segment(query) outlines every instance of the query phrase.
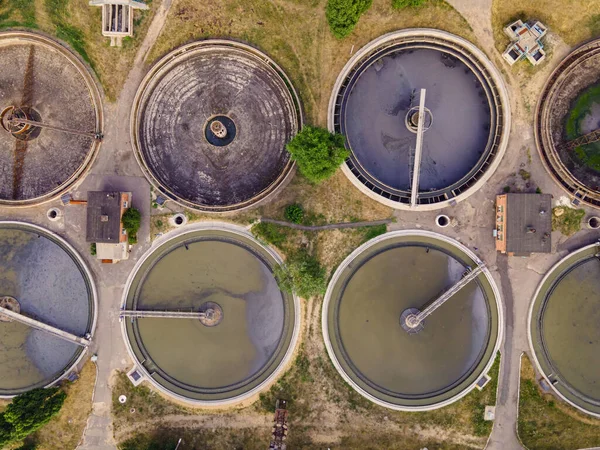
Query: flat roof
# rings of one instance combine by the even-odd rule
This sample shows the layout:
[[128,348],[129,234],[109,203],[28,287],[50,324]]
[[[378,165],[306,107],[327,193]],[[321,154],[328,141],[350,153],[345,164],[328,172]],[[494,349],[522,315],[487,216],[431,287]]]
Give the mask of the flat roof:
[[552,196],[548,194],[507,194],[506,221],[506,252],[519,254],[538,253],[549,253],[551,249],[551,202]]
[[107,192],[93,191],[88,193],[86,233],[86,241],[98,243],[119,243],[120,238],[121,208],[120,200],[121,196],[120,192]]

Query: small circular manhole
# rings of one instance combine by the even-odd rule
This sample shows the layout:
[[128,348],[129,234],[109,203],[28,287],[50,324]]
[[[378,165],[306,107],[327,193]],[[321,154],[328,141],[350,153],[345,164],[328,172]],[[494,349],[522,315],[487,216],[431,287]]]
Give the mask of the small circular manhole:
[[447,227],[450,223],[450,218],[446,215],[438,215],[436,218],[436,225],[442,228]]
[[47,214],[47,218],[51,221],[57,221],[62,216],[61,211],[57,208],[52,208],[48,210]]
[[124,395],[120,395],[118,399],[121,404],[125,404],[127,400],[127,397]]
[[131,415],[132,414],[136,412],[136,409],[135,408],[131,408],[130,411]]
[[199,311],[200,313],[205,314],[198,320],[204,325],[208,327],[212,327],[218,325],[223,319],[223,311],[220,305],[214,302],[209,301],[202,304]]
[[183,214],[177,214],[173,217],[172,222],[172,224],[177,227],[181,226],[187,223],[187,219],[185,215]]
[[205,127],[205,136],[208,142],[212,145],[221,147],[229,145],[236,138],[236,127],[234,121],[230,118],[224,115],[220,115],[212,118],[208,121]]
[[600,217],[594,216],[588,219],[588,227],[591,229],[599,229],[600,227]]
[[[18,301],[14,297],[8,296],[0,297],[0,306],[6,309],[16,313],[20,313],[20,305]],[[0,314],[0,322],[12,322],[13,319],[4,316]]]

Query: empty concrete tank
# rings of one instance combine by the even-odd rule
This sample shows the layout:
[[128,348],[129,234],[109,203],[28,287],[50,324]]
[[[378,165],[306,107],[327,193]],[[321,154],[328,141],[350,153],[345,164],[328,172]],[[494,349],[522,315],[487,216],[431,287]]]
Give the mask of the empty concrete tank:
[[[81,59],[62,44],[47,37],[32,33],[19,31],[0,32],[0,156],[3,165],[0,171],[0,206],[24,206],[42,203],[58,196],[75,186],[89,170],[100,147],[103,124],[101,96],[93,77]],[[20,120],[28,121],[45,125],[37,126]]]
[[[446,32],[432,29],[409,29],[390,33],[373,40],[355,53],[338,76],[329,103],[328,122],[329,130],[346,135],[346,146],[352,154],[341,168],[357,188],[380,202],[397,209],[432,210],[452,205],[472,194],[494,173],[506,149],[510,127],[510,106],[507,92],[499,72],[481,50],[466,40]],[[424,100],[422,150],[417,155],[417,133],[422,96]]]
[[266,55],[250,46],[231,41],[209,40],[185,45],[168,54],[153,67],[142,82],[135,99],[131,121],[131,136],[136,156],[145,174],[155,187],[166,196],[189,208],[212,212],[238,210],[249,207],[266,198],[282,186],[292,173],[293,164],[285,146],[301,127],[302,120],[299,100],[290,81],[280,67]]

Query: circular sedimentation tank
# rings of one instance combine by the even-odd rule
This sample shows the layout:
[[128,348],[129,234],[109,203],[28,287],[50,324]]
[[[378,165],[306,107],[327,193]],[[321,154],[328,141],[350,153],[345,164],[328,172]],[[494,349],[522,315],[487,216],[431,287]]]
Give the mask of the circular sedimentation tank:
[[578,201],[600,209],[600,133],[596,134],[595,130],[600,130],[600,51],[600,40],[597,39],[580,46],[563,59],[550,76],[543,89],[536,110],[535,137],[537,147],[544,165],[555,181]]
[[[364,46],[348,62],[338,77],[329,103],[328,120],[329,130],[346,135],[346,147],[352,152],[343,168],[344,172],[359,189],[379,201],[394,208],[431,210],[445,207],[469,196],[490,177],[498,165],[506,149],[510,127],[510,107],[507,92],[499,72],[481,51],[468,41],[446,32],[430,29],[409,29],[387,34]],[[418,193],[415,204],[411,206],[411,196],[421,89],[425,89],[423,146],[418,181]]]
[[529,340],[537,366],[548,383],[560,397],[584,412],[600,417],[600,326],[600,247],[595,243],[572,253],[557,263],[546,275],[536,291],[529,314]]
[[[92,335],[95,326],[97,306],[96,293],[90,273],[81,258],[69,244],[56,235],[40,227],[18,222],[0,222],[0,306],[25,315],[78,336]],[[0,323],[0,397],[9,397],[39,387],[51,385],[64,377],[85,354],[84,348],[55,336],[13,320],[4,318]]]
[[149,180],[165,195],[187,207],[205,211],[227,211],[243,209],[263,200],[282,186],[292,173],[293,163],[285,146],[302,126],[302,116],[298,97],[285,73],[265,54],[249,46],[237,42],[221,40],[207,40],[180,47],[167,55],[152,68],[143,81],[136,96],[131,121],[132,140],[137,159]]
[[[0,157],[3,162],[3,168],[0,172],[0,206],[28,206],[50,200],[73,188],[90,168],[99,149],[103,123],[103,118],[100,92],[86,65],[73,53],[63,45],[49,38],[32,33],[11,31],[0,33],[0,114],[2,125],[0,129]],[[19,119],[48,125],[44,127],[18,121]]]
[[345,380],[362,395],[379,405],[398,410],[427,410],[447,405],[468,393],[491,366],[499,346],[502,326],[501,303],[499,292],[489,272],[485,269],[421,322],[415,324],[412,319],[481,262],[473,253],[457,242],[436,233],[410,230],[388,233],[372,240],[355,250],[337,269],[327,290],[322,313],[323,332],[327,350],[335,366]]
[[281,261],[275,253],[257,242],[244,229],[224,224],[211,224],[177,230],[159,241],[159,245],[139,261],[129,280],[124,299],[124,309],[138,311],[182,311],[203,313],[200,318],[175,318],[123,317],[122,330],[132,356],[146,377],[162,392],[186,402],[201,405],[233,404],[255,395],[275,378],[289,361],[297,340],[299,325],[299,305],[294,296],[280,291],[272,271]]

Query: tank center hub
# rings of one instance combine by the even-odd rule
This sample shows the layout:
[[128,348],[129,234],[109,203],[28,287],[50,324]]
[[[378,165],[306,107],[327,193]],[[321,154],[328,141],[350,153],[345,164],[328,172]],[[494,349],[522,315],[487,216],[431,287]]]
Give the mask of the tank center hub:
[[[14,297],[8,296],[2,296],[0,299],[0,307],[4,308],[16,313],[20,313],[20,305],[18,301]],[[12,322],[12,319],[4,316],[5,315],[0,314],[0,322]]]
[[[418,125],[420,116],[419,109],[419,105],[414,107],[410,108],[406,115],[405,120],[405,124],[408,130],[416,134],[418,130]],[[432,114],[430,110],[425,107],[424,110],[424,131],[426,131],[431,127],[433,120]]]
[[220,324],[223,318],[223,311],[220,305],[214,302],[209,301],[202,304],[199,311],[202,315],[199,320],[204,325],[208,327],[212,327]]
[[3,129],[19,140],[27,141],[32,140],[38,137],[41,131],[41,127],[35,125],[35,122],[41,123],[41,116],[38,111],[31,107],[21,107],[9,106],[0,113],[0,123]]
[[421,311],[416,308],[408,308],[401,313],[400,320],[400,324],[404,330],[410,334],[415,334],[422,330],[424,326],[422,321],[418,319],[418,315]]
[[215,146],[221,147],[229,145],[236,138],[236,126],[234,121],[229,117],[222,115],[218,115],[209,119],[205,126],[205,137],[209,143]]

